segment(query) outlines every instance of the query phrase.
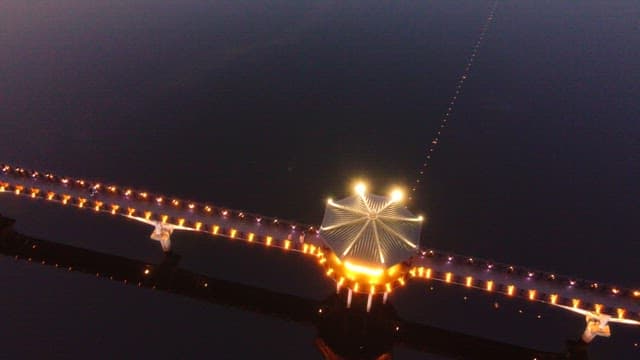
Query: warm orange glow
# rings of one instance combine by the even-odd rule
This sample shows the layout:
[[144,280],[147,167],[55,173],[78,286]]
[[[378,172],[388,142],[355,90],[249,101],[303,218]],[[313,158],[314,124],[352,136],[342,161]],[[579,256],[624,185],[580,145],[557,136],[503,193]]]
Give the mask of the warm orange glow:
[[418,275],[419,277],[423,277],[424,273],[424,267],[420,267],[416,270],[418,271]]
[[150,271],[149,269],[145,269],[144,272],[145,275],[147,275],[151,272]]
[[392,291],[391,286],[391,284],[390,283],[386,283],[385,286],[386,292],[390,293]]
[[404,278],[400,277],[399,279],[398,277],[398,282],[399,282],[401,286],[405,286],[405,282]]
[[[393,276],[398,270],[398,267],[394,266],[388,269],[387,268],[387,272],[389,276]],[[336,261],[340,261],[339,260],[336,256]]]
[[451,272],[447,272],[445,275],[445,281],[448,283],[450,283],[452,279],[452,275],[453,276]]
[[432,275],[432,270],[431,268],[427,268],[426,271],[425,278],[430,279]]
[[144,213],[145,219],[148,220],[151,218],[152,213],[149,211],[148,211]]
[[306,253],[304,254],[308,253],[309,249],[309,248],[308,244],[304,243],[306,244],[303,244],[303,253]]
[[144,192],[143,192],[139,194],[142,198],[147,199],[148,195],[148,193]]
[[361,265],[351,263],[350,261],[344,261],[344,265],[345,269],[351,272],[356,273],[363,274],[372,277],[379,277],[383,274],[384,270],[381,268],[373,268]]
[[161,220],[164,225],[166,223],[168,219],[168,215],[162,215]]
[[556,304],[558,299],[558,295],[556,294],[551,294],[550,296],[550,300],[551,304],[555,305]]
[[31,197],[34,198],[39,194],[40,190],[38,189],[32,189],[31,192]]
[[208,213],[210,213],[212,210],[213,209],[209,206],[205,206],[204,210]]
[[135,212],[136,210],[132,208],[128,208],[128,216],[132,216]]
[[486,290],[488,291],[492,291],[494,286],[494,282],[490,280],[488,282],[487,280],[486,286]]
[[83,208],[85,203],[87,202],[87,199],[81,198],[79,198],[78,201],[78,206],[81,208]]
[[310,245],[309,253],[312,254],[314,254],[316,250],[316,247],[314,245]]
[[375,292],[375,285],[371,285],[370,288],[370,294],[374,294]]
[[512,296],[514,295],[515,291],[515,286],[513,285],[509,285],[507,288],[507,295]]
[[125,192],[125,196],[130,196],[132,194],[132,190],[131,189],[127,189]]
[[179,205],[179,201],[175,199],[173,200],[172,201],[172,205],[177,206]]
[[356,282],[353,287],[353,291],[355,292],[358,292],[359,288],[359,283]]
[[24,187],[22,186],[16,186],[15,189],[15,193],[16,195],[20,195],[20,194],[24,189]]
[[345,280],[344,277],[340,277],[339,282],[338,280],[337,286],[340,287],[343,285]]
[[320,258],[319,262],[320,264],[324,264],[327,260],[325,257],[321,257],[323,258]]
[[119,209],[119,205],[114,204],[112,205],[111,206],[111,214],[115,215],[118,209]]
[[103,202],[99,201],[96,201],[94,205],[95,205],[94,208],[95,211],[100,211],[100,209],[103,205]]
[[326,273],[327,276],[330,276],[334,271],[334,269],[333,268],[329,268]]
[[54,196],[55,198],[55,193],[53,192],[48,192],[47,195],[47,200],[53,200]]
[[191,203],[188,205],[189,210],[190,208],[192,211],[195,207],[195,204]]
[[640,297],[640,290],[637,290],[633,291],[633,296],[636,297]]
[[580,299],[572,299],[572,304],[573,308],[579,308],[580,304]]
[[237,230],[235,229],[231,229],[230,232],[230,236],[231,238],[235,238],[237,233]]
[[273,239],[271,236],[267,236],[266,239],[265,244],[266,242],[266,246],[271,246]]
[[623,319],[625,318],[626,310],[622,308],[618,308],[616,312],[617,312],[617,315],[619,319]]
[[249,233],[247,236],[247,241],[249,242],[253,242],[255,235],[254,233]]
[[291,244],[290,240],[284,240],[284,247],[286,250],[290,249]]
[[219,228],[220,230],[219,226],[215,225],[212,228],[212,232],[215,236],[216,235],[219,233]]
[[184,226],[185,222],[185,219],[184,218],[180,218],[179,220],[178,218],[178,226]]
[[466,284],[465,282],[466,287],[470,287],[472,286],[473,278],[471,276],[467,276],[469,277],[466,277]]
[[199,231],[200,230],[201,230],[203,224],[200,222],[196,222],[195,225],[195,229]]
[[594,307],[595,312],[598,314],[600,314],[603,308],[603,305],[601,304],[595,304]]
[[532,289],[530,290],[529,290],[528,294],[529,300],[535,300],[536,296],[536,290]]

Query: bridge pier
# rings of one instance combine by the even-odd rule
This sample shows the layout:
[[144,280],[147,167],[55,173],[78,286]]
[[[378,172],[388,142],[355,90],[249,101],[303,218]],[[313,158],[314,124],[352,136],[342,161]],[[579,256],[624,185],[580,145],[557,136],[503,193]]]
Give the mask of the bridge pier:
[[160,242],[161,246],[162,246],[163,252],[168,253],[171,251],[171,241],[170,237],[174,229],[175,228],[171,225],[160,223],[156,223],[153,231],[149,238]]
[[588,344],[597,336],[610,337],[611,333],[608,323],[611,317],[612,316],[600,314],[588,314],[585,319],[586,321],[586,327],[583,333],[581,338],[584,343]]

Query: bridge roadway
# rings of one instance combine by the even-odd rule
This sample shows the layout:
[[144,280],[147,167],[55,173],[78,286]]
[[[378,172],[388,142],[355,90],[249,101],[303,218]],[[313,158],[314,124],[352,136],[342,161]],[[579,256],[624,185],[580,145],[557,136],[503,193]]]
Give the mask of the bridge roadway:
[[[317,227],[293,223],[239,211],[164,196],[117,186],[64,177],[0,165],[0,193],[8,193],[98,212],[122,216],[156,226],[160,224],[171,226],[175,230],[201,231],[217,236],[247,241],[318,256],[326,246],[317,233]],[[417,253],[408,261],[412,267],[411,277],[434,280],[502,294],[509,296],[518,296],[560,307],[582,314],[590,313],[611,316],[611,322],[640,325],[640,289],[627,289],[530,270],[517,266],[511,266],[428,250]]]
[[173,198],[157,194],[77,179],[75,179],[0,165],[0,193],[8,192],[69,206],[90,209],[97,212],[123,216],[152,225],[159,224],[167,225],[176,230],[199,231],[222,237],[242,239],[288,250],[315,253],[323,244],[318,235],[315,227],[257,215],[241,211]]
[[445,253],[427,250],[412,260],[412,269],[410,275],[414,278],[444,282],[488,292],[494,292],[510,297],[518,297],[555,306],[560,306],[579,313],[590,312],[612,316],[611,322],[625,323],[638,326],[640,319],[640,298],[635,290],[625,289],[603,284],[571,278],[564,276],[532,270],[461,256],[449,255]]

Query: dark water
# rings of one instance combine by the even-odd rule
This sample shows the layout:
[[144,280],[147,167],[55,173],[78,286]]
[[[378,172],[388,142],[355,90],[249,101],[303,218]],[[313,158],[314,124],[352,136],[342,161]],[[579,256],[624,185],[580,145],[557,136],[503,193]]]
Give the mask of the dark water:
[[[347,195],[353,177],[367,177],[375,191],[384,192],[393,184],[412,184],[424,149],[432,137],[488,13],[491,1],[348,2],[328,1],[219,2],[85,1],[39,2],[5,1],[0,6],[0,153],[3,162],[70,175],[100,179],[310,223],[320,222],[325,197]],[[640,286],[636,257],[640,249],[635,223],[640,210],[640,122],[638,59],[640,55],[640,8],[635,1],[503,1],[499,7],[426,178],[426,183],[412,209],[429,217],[424,243],[434,247],[629,286]],[[264,317],[157,294],[94,279],[0,259],[4,288],[1,305],[3,348],[10,356],[111,357],[133,354],[151,357],[320,357],[313,347],[314,331]],[[567,313],[549,312],[539,321],[536,315],[547,310],[517,302],[513,309],[492,310],[492,297],[418,285],[394,295],[395,306],[406,318],[528,346],[560,351],[565,338],[579,334],[585,320]],[[320,299],[332,289],[315,268],[296,259],[184,237],[176,241],[187,265],[222,277]],[[18,228],[28,233],[149,260],[159,260],[159,247],[148,239],[147,227],[71,211],[3,199],[0,212],[18,218]],[[617,326],[611,339],[598,339],[591,352],[596,359],[637,357],[638,329]],[[397,358],[420,358],[418,354],[398,349]]]

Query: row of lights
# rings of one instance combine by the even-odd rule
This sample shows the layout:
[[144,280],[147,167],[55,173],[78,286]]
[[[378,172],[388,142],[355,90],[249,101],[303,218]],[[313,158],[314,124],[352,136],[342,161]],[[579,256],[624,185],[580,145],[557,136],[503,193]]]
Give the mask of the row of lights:
[[543,279],[549,281],[564,283],[571,287],[579,287],[585,289],[604,291],[608,291],[612,296],[627,295],[632,298],[640,299],[640,290],[621,289],[615,286],[606,285],[596,282],[580,280],[564,276],[560,276],[555,274],[521,268],[516,268],[515,266],[491,262],[490,261],[468,257],[435,252],[434,250],[424,250],[419,254],[423,257],[432,257],[442,259],[446,259],[446,262],[451,263],[455,262],[477,267],[479,268],[483,267],[488,271],[503,271],[512,274],[520,274],[529,279]]
[[284,239],[278,239],[269,235],[262,236],[251,232],[242,232],[234,228],[225,228],[215,224],[208,224],[190,221],[184,218],[172,218],[167,215],[157,214],[150,211],[140,211],[131,207],[123,207],[116,203],[108,204],[101,201],[80,197],[76,197],[66,194],[59,194],[51,191],[45,192],[35,188],[28,189],[21,185],[15,185],[5,182],[0,182],[0,192],[10,192],[16,195],[28,196],[32,198],[43,199],[50,202],[54,202],[79,208],[90,208],[96,212],[102,212],[150,221],[155,221],[209,233],[213,235],[234,239],[240,239],[252,243],[261,243],[265,246],[279,248],[316,256],[323,253],[319,247],[301,240],[295,241],[290,238]]
[[[481,290],[503,294],[512,297],[516,296],[525,298],[531,301],[536,301],[556,305],[561,305],[571,307],[577,309],[592,311],[598,314],[608,312],[610,316],[614,316],[620,319],[625,319],[627,315],[627,310],[622,308],[608,308],[601,304],[592,304],[584,303],[581,299],[560,297],[558,294],[544,294],[535,289],[517,289],[513,284],[501,284],[497,283],[493,280],[483,280],[475,279],[470,276],[459,276],[451,272],[442,272],[426,267],[414,267],[410,269],[409,274],[413,278],[432,280]],[[636,314],[636,320],[640,320],[640,314]],[[592,310],[587,309],[592,306]]]
[[274,225],[288,228],[292,231],[301,230],[310,234],[318,234],[318,228],[313,226],[309,226],[281,220],[276,218],[271,218],[242,211],[238,211],[219,208],[209,205],[169,198],[165,196],[154,194],[144,191],[139,191],[128,188],[123,188],[113,185],[104,185],[100,183],[95,183],[79,179],[74,179],[67,177],[61,177],[48,173],[40,173],[36,171],[31,171],[20,168],[13,168],[8,165],[0,165],[0,167],[5,174],[36,179],[43,179],[66,186],[76,186],[90,190],[92,195],[95,192],[105,193],[109,195],[122,196],[128,200],[133,199],[150,202],[154,202],[158,205],[168,204],[177,208],[183,208],[190,211],[198,211],[204,214],[211,215],[216,214],[223,217],[228,217],[233,216],[241,220],[249,220],[254,221],[259,224],[264,223],[270,223]]
[[[411,190],[413,195],[417,191],[426,170],[429,167],[432,155],[439,143],[442,132],[447,125],[452,113],[453,113],[456,101],[462,90],[463,86],[469,75],[474,60],[477,55],[478,51],[491,22],[493,20],[496,8],[497,2],[495,2],[481,30],[478,38],[471,52],[471,54],[462,73],[457,82],[455,92],[449,101],[447,109],[440,120],[440,124],[435,136],[427,146],[425,158],[422,165],[418,171],[418,175],[414,185]],[[413,199],[410,195],[409,200]]]
[[338,291],[343,288],[347,288],[356,293],[367,294],[390,293],[397,287],[402,287],[406,285],[406,281],[404,277],[400,277],[392,281],[387,282],[383,284],[362,283],[355,281],[343,276],[335,276],[336,272],[331,267],[326,270],[326,275],[336,281]]

